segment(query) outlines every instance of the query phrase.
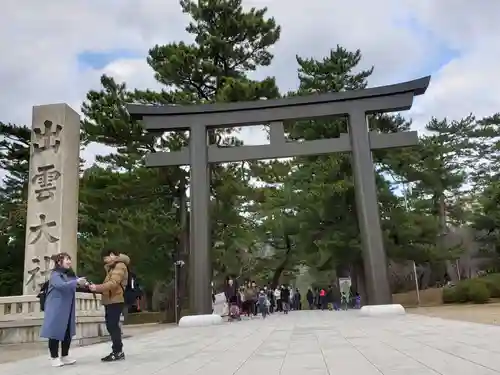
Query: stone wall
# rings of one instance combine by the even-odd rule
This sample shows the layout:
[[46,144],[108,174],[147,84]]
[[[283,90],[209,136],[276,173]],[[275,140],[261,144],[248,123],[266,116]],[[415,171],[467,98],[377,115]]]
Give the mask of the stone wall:
[[[23,296],[0,297],[0,344],[13,344],[44,341],[40,336],[40,331],[43,320],[43,313],[40,309],[39,299],[36,296],[27,295]],[[99,338],[107,335],[104,318],[104,307],[101,305],[100,296],[95,297],[91,294],[83,293],[77,293],[76,298],[76,334],[75,339]]]

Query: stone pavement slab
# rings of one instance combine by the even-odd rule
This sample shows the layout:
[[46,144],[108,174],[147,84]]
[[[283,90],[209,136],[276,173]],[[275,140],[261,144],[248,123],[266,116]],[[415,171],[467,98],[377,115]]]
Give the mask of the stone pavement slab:
[[[33,358],[47,353],[47,343],[43,342],[36,342],[34,343],[12,344],[0,345],[0,364],[27,359]],[[176,324],[142,324],[138,325],[123,325],[123,333],[124,337],[135,337],[135,336],[158,331],[164,329],[176,327]],[[92,339],[87,339],[73,340],[72,347],[82,346],[86,346],[95,344],[99,342],[106,342],[110,339],[106,337],[100,340]]]
[[500,347],[498,343],[500,327],[414,315],[391,317],[361,317],[357,311],[336,312],[322,311],[291,312],[288,316],[275,314],[264,321],[260,318],[217,326],[197,328],[174,328],[125,339],[126,361],[112,363],[100,363],[100,357],[109,352],[109,343],[73,349],[72,355],[78,360],[77,365],[51,369],[47,356],[0,365],[0,374],[13,375],[45,375],[58,373],[68,375],[151,375],[155,374],[206,375],[297,375],[301,374],[320,375],[332,374],[383,375],[491,375],[500,373]]

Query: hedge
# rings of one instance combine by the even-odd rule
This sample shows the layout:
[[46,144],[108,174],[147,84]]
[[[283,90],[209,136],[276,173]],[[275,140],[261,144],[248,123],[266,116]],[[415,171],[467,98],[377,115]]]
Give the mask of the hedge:
[[444,288],[442,297],[443,299],[443,303],[462,303],[471,302],[479,304],[483,304],[488,302],[490,298],[500,298],[500,274],[491,274],[486,276],[477,278],[464,280],[460,281],[454,286]]

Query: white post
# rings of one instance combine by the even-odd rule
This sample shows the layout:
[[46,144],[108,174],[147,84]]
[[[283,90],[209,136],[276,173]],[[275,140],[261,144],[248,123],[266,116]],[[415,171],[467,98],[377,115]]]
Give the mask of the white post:
[[413,269],[415,281],[416,290],[417,298],[417,303],[420,307],[420,297],[419,290],[418,279],[416,265],[415,261],[411,261],[413,262]]
[[23,295],[37,295],[39,287],[48,277],[51,265],[50,256],[62,252],[67,252],[71,257],[76,268],[77,262],[78,191],[79,185],[80,116],[66,104],[52,104],[33,107],[33,114],[30,152],[27,219]]
[[459,282],[461,279],[461,274],[459,264],[459,259],[456,259],[456,269]]

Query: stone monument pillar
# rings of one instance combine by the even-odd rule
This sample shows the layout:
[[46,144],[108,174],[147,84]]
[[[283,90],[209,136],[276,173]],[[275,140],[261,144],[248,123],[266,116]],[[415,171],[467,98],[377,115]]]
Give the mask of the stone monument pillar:
[[66,252],[71,255],[75,268],[77,259],[78,201],[79,178],[80,116],[66,104],[52,104],[33,107],[32,131],[29,168],[29,178],[24,275],[24,284],[23,291],[24,295],[33,295],[38,293],[39,287],[49,276],[51,265],[50,256],[57,253]]

